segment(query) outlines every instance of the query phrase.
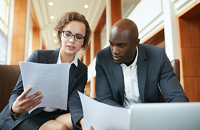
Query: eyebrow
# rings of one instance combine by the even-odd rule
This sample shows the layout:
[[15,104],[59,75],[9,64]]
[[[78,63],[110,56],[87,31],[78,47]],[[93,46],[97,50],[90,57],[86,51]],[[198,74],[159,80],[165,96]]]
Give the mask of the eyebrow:
[[[82,35],[84,37],[82,34],[78,33],[74,34],[77,35]],[[72,32],[68,30],[63,30],[69,32],[72,34]]]

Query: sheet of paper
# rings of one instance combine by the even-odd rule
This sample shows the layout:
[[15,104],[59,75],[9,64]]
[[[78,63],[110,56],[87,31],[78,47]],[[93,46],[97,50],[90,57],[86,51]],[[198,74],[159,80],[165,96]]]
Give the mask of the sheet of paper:
[[85,95],[80,92],[78,92],[82,103],[84,119],[84,130],[90,130],[90,126],[94,126],[92,127],[96,130],[127,130],[129,126],[130,116],[127,109],[125,108],[116,107],[104,104],[96,101]]
[[50,107],[57,108],[65,110],[67,110],[68,89],[69,71],[70,65],[69,63],[55,64],[45,64],[29,62],[20,62],[20,67],[22,78],[24,90],[25,90],[30,87],[32,87],[32,90],[28,93],[27,97],[39,91],[41,92],[44,97],[42,100],[42,103],[38,105],[29,111],[29,113],[30,113],[37,108],[42,107]]

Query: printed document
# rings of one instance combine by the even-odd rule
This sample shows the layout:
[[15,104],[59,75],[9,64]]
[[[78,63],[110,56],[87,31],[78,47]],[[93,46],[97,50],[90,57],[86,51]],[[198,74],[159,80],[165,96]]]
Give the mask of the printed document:
[[78,91],[82,104],[84,119],[84,130],[90,130],[90,126],[94,126],[92,127],[96,130],[127,130],[129,126],[130,116],[130,115],[127,109],[108,105],[103,103],[98,102],[92,99],[84,94]]
[[69,71],[70,65],[69,63],[55,64],[45,64],[29,62],[20,62],[20,67],[22,78],[24,90],[28,89],[26,88],[32,87],[31,91],[27,94],[27,97],[39,91],[40,91],[44,98],[42,99],[42,103],[31,109],[29,112],[30,113],[37,108],[42,107],[47,107],[58,108],[63,110],[67,110],[68,89]]

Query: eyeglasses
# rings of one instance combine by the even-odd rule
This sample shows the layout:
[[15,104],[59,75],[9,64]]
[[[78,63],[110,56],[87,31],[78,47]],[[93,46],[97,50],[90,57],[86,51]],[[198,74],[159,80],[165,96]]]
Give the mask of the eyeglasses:
[[67,31],[62,31],[63,33],[63,37],[68,38],[66,39],[71,39],[74,35],[74,37],[77,42],[81,42],[86,38],[81,35],[82,34],[77,34],[73,35],[71,32]]

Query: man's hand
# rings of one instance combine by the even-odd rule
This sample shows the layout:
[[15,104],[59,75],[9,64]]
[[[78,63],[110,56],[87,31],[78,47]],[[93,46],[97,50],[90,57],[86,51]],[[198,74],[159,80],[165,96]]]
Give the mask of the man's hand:
[[28,112],[30,110],[42,102],[41,99],[45,96],[41,95],[41,92],[38,92],[26,98],[26,96],[31,89],[31,87],[29,88],[22,93],[16,100],[13,104],[12,107],[12,111],[15,113],[20,114]]
[[90,126],[90,130],[94,130],[93,126]]

